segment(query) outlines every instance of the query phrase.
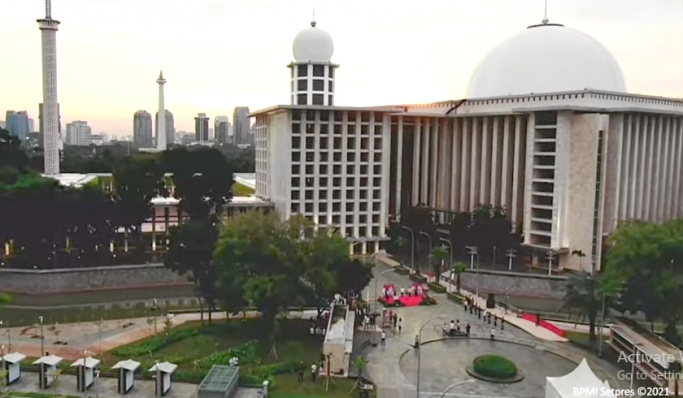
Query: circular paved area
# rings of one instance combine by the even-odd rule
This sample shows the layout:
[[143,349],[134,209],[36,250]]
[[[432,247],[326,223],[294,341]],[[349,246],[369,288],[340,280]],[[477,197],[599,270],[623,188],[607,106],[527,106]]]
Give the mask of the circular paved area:
[[[545,397],[546,376],[556,377],[568,374],[576,367],[574,363],[553,354],[517,344],[475,339],[471,340],[447,340],[427,344],[421,347],[421,397],[437,397],[449,386],[455,383],[471,379],[465,369],[476,356],[493,354],[505,356],[513,360],[526,376],[523,381],[513,384],[497,384],[476,380],[455,387],[448,393],[447,397],[498,398],[520,398]],[[416,383],[417,369],[417,357],[412,349],[400,361],[401,372],[412,383]]]

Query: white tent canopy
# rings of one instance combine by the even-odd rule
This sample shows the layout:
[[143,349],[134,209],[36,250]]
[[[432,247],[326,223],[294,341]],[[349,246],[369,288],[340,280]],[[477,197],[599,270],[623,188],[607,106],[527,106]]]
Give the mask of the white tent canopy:
[[602,396],[602,388],[610,389],[609,385],[607,381],[601,381],[592,371],[585,358],[584,358],[578,366],[570,373],[561,377],[546,377],[546,398],[573,398],[576,396],[574,388],[581,388],[596,389],[592,391],[598,392],[598,396]]

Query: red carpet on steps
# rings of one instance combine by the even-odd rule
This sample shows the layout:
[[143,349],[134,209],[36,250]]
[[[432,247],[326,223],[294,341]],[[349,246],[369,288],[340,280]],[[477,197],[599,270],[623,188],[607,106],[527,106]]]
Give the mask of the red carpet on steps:
[[[399,301],[402,305],[407,307],[412,306],[419,306],[422,301],[422,297],[418,296],[401,296],[403,297],[399,297]],[[386,301],[388,305],[393,305],[394,301],[394,297],[390,297],[386,299]]]

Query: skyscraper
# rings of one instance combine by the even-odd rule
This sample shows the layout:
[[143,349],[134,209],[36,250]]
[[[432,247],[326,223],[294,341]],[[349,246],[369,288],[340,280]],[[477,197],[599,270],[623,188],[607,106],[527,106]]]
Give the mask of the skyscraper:
[[[167,146],[175,143],[175,136],[174,117],[172,113],[167,109],[165,111],[166,119],[165,117],[166,138],[166,142]],[[155,133],[155,137],[158,137],[159,133],[159,113],[157,112],[155,116],[155,123],[156,128]]]
[[230,125],[229,120],[227,116],[216,116],[215,119],[214,129],[215,135],[215,142],[219,144],[223,144],[227,143],[229,128],[230,130]]
[[30,131],[29,124],[29,119],[26,111],[7,111],[6,116],[6,128],[10,133],[12,135],[16,136],[23,141],[26,140]]
[[156,145],[157,149],[161,150],[165,150],[167,146],[167,140],[166,119],[164,99],[164,85],[166,81],[163,76],[163,74],[160,70],[160,75],[156,81],[158,85],[158,101],[157,124],[157,128]]
[[134,120],[133,141],[135,146],[141,148],[151,148],[153,143],[152,130],[152,119],[150,114],[147,111],[141,110],[134,113]]
[[234,140],[235,144],[248,144],[248,135],[250,130],[249,109],[248,107],[235,107],[233,116],[234,132]]
[[43,82],[43,118],[44,132],[43,136],[44,142],[44,172],[48,175],[58,175],[60,171],[59,168],[60,156],[59,152],[61,148],[59,126],[57,73],[56,35],[60,22],[51,18],[51,0],[46,0],[46,14],[45,18],[37,20],[41,31],[42,41],[42,60]]
[[91,128],[86,121],[75,121],[66,125],[66,144],[76,146],[89,146],[92,142],[92,132]]
[[196,141],[200,143],[207,143],[209,139],[209,117],[207,117],[205,113],[199,113],[197,117],[195,117],[195,133]]

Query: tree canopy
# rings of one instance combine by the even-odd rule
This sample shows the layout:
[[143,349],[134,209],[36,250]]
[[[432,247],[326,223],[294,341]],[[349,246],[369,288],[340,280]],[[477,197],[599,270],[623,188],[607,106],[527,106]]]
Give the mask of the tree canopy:
[[674,344],[680,344],[680,338],[676,330],[676,324],[683,316],[683,310],[679,304],[683,298],[683,220],[679,219],[660,224],[633,221],[620,224],[610,237],[612,246],[605,256],[605,283],[612,287],[619,285],[621,309],[628,312],[642,311],[650,323],[660,318],[665,324],[665,337]]
[[275,213],[250,212],[225,224],[219,237],[214,257],[218,283],[221,291],[223,306],[230,311],[237,311],[248,305],[259,310],[270,331],[276,330],[275,322],[278,314],[293,306],[313,305],[323,309],[335,293],[350,291],[358,292],[366,286],[371,276],[371,268],[367,265],[349,259],[347,240],[324,229],[317,230],[313,224],[302,217],[293,217],[283,222]]

